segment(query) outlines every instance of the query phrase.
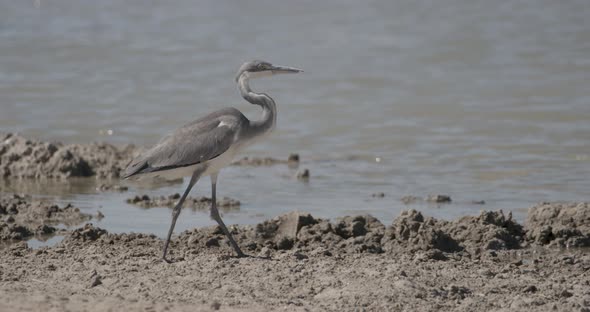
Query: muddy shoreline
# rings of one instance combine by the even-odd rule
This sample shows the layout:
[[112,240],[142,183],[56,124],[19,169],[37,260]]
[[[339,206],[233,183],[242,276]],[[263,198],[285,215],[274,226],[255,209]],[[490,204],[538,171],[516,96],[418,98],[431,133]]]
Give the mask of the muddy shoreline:
[[528,222],[522,225],[512,220],[510,213],[483,211],[478,215],[450,221],[437,220],[414,210],[405,211],[388,226],[368,215],[343,217],[332,221],[316,218],[307,213],[293,212],[268,220],[254,226],[229,226],[238,242],[250,257],[237,259],[217,226],[189,230],[173,237],[170,253],[172,265],[159,261],[163,240],[148,234],[112,234],[89,223],[66,233],[65,239],[55,246],[30,249],[24,241],[13,243],[0,256],[0,310],[41,309],[51,306],[60,309],[99,311],[124,308],[134,311],[197,310],[253,311],[268,310],[305,310],[424,311],[448,310],[463,311],[483,310],[586,311],[590,308],[590,252],[586,248],[590,246],[590,205],[586,203],[542,203],[530,208]]
[[[590,203],[540,203],[530,208],[525,223],[516,222],[509,211],[486,211],[449,221],[436,219],[416,210],[405,210],[390,224],[385,224],[370,215],[345,216],[332,220],[319,219],[308,213],[291,212],[252,226],[229,225],[234,237],[249,257],[236,259],[225,237],[217,226],[192,229],[173,236],[169,256],[174,263],[164,263],[159,259],[163,241],[154,235],[145,233],[115,234],[87,223],[102,216],[90,216],[71,205],[60,206],[18,194],[0,194],[0,280],[0,311],[40,310],[107,311],[118,310],[141,311],[266,311],[270,310],[309,311],[590,311]],[[75,177],[117,178],[139,149],[131,145],[121,148],[102,143],[80,145],[35,141],[17,135],[0,133],[0,176],[6,179],[65,179]],[[128,199],[129,203],[147,208],[174,205],[179,194],[165,197],[136,196]],[[287,160],[244,158],[233,163],[242,166],[297,165],[300,157],[292,154]],[[64,236],[62,241],[51,247],[29,248],[26,239],[49,235]],[[203,197],[190,199],[186,206],[194,209],[209,209],[210,199]],[[113,184],[102,184],[96,189],[103,192],[125,192],[126,188]],[[222,209],[237,209],[239,201],[224,198],[218,203]],[[452,200],[441,195],[424,200],[447,203]],[[414,196],[406,200],[422,200]]]

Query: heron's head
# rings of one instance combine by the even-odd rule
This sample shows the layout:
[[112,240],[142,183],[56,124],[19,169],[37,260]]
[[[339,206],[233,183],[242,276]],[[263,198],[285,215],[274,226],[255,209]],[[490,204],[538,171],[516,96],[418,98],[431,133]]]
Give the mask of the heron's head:
[[304,71],[297,68],[285,66],[274,65],[267,62],[258,60],[248,62],[244,63],[240,68],[236,76],[236,82],[243,75],[247,75],[248,78],[255,78],[275,75],[277,74],[281,74],[298,73]]

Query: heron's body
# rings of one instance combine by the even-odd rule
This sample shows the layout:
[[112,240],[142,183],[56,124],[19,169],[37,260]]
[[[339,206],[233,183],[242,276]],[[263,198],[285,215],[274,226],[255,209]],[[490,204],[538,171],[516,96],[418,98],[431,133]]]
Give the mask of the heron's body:
[[[173,180],[189,176],[199,168],[203,168],[204,172],[200,176],[208,176],[218,172],[223,168],[229,165],[238,151],[253,143],[254,138],[243,137],[240,130],[245,128],[246,124],[250,122],[241,112],[234,108],[224,108],[186,124],[164,138],[144,154],[144,158],[138,157],[128,169],[132,169],[126,173],[126,177],[139,180],[154,178],[162,178],[168,180]],[[207,149],[190,150],[189,146],[210,147]]]
[[276,106],[274,100],[266,94],[252,92],[249,86],[249,79],[273,74],[302,72],[298,69],[289,67],[276,66],[260,61],[253,61],[242,65],[236,78],[242,97],[252,104],[262,106],[262,116],[260,120],[251,121],[235,108],[225,108],[188,123],[177,129],[154,146],[134,159],[126,170],[123,178],[139,179],[160,177],[166,179],[176,179],[191,175],[189,184],[183,195],[173,210],[172,222],[164,248],[162,259],[166,260],[166,253],[173,229],[185,199],[193,186],[203,176],[210,176],[212,184],[212,198],[211,217],[216,220],[239,256],[243,254],[223,222],[216,208],[216,184],[219,171],[230,164],[235,156],[239,151],[270,133],[276,124]]

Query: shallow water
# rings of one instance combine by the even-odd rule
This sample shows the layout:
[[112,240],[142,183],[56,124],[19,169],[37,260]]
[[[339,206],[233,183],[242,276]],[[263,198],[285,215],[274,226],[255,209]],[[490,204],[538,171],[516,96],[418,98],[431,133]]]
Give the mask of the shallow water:
[[[291,152],[301,153],[303,167],[312,171],[308,184],[293,178],[295,171],[284,166],[227,168],[220,176],[218,194],[242,201],[241,209],[224,213],[227,223],[254,223],[290,210],[306,210],[317,216],[333,218],[347,214],[370,213],[388,223],[404,209],[417,208],[430,215],[448,219],[486,209],[510,209],[519,220],[524,219],[526,208],[539,201],[588,200],[590,193],[590,65],[590,1],[489,1],[477,0],[340,2],[336,1],[285,3],[253,0],[243,4],[220,1],[25,1],[0,1],[0,131],[16,131],[35,138],[73,142],[106,141],[117,144],[150,145],[179,125],[222,106],[235,106],[252,118],[258,118],[258,110],[240,99],[232,78],[242,61],[257,58],[305,69],[305,73],[252,82],[253,88],[273,95],[279,107],[278,127],[273,136],[249,149],[246,154],[284,158]],[[95,223],[111,231],[153,232],[163,237],[169,222],[169,209],[141,209],[125,204],[125,199],[139,193],[166,195],[183,191],[180,184],[154,190],[133,188],[127,193],[98,193],[92,180],[77,180],[69,182],[1,183],[2,192],[24,192],[74,203],[92,214],[99,210],[107,217]],[[450,194],[454,202],[448,205],[418,204],[407,206],[398,200],[404,195]],[[205,212],[185,210],[177,229],[212,224]],[[202,180],[192,195],[209,195],[209,181]],[[474,200],[485,200],[485,206],[470,204]],[[376,192],[385,192],[385,198],[372,198]]]

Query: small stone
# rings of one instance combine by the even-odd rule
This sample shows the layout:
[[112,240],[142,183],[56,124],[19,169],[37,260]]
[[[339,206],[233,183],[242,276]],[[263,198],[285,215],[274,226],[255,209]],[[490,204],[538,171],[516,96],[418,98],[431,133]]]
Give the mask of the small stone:
[[92,288],[102,284],[101,276],[98,274],[96,270],[93,270],[93,271],[91,275],[89,288]]
[[282,250],[286,250],[290,249],[294,246],[294,242],[293,239],[286,237],[284,237],[280,239],[277,244],[277,249]]
[[532,285],[528,286],[526,286],[523,290],[523,292],[528,293],[533,293],[537,291],[538,290],[536,286]]
[[219,310],[221,306],[221,303],[217,302],[219,301],[214,301],[211,305],[211,309],[215,311]]
[[308,256],[304,254],[303,254],[299,251],[295,251],[293,254],[293,255],[297,260],[301,260],[308,259]]
[[288,156],[288,162],[299,162],[300,160],[300,158],[298,154],[294,153]]
[[574,258],[570,256],[566,256],[562,258],[562,262],[565,264],[571,265],[575,263]]
[[385,193],[381,192],[377,192],[379,193],[374,193],[373,192],[372,197],[377,198],[383,198],[385,197]]
[[208,247],[218,247],[220,246],[219,241],[217,238],[212,238],[208,240],[207,240],[205,244]]
[[258,257],[263,258],[270,258],[271,250],[267,247],[263,247],[260,252],[259,251]]
[[573,296],[574,295],[570,292],[566,290],[563,290],[560,294],[561,297],[568,298]]
[[305,168],[306,169],[299,170],[296,175],[297,179],[302,180],[308,180],[310,176],[310,172],[309,170]]
[[128,191],[128,187],[127,186],[108,184],[101,184],[95,188],[97,189],[95,190],[102,192],[112,191],[123,192]]
[[436,203],[449,203],[452,201],[450,196],[437,194],[438,195],[428,195],[426,201]]
[[323,247],[319,247],[315,249],[309,253],[313,256],[332,256],[332,253],[327,249]]

